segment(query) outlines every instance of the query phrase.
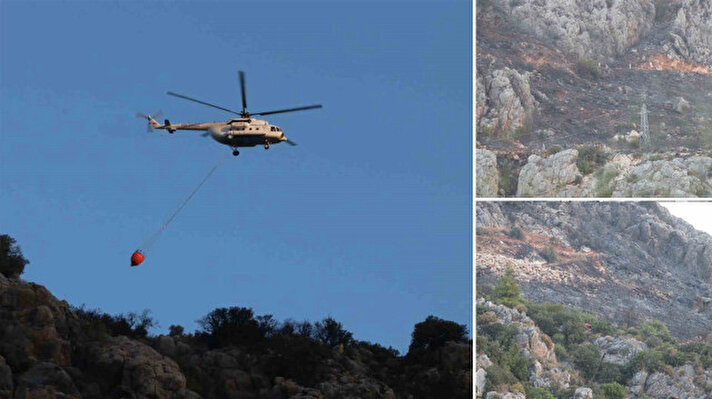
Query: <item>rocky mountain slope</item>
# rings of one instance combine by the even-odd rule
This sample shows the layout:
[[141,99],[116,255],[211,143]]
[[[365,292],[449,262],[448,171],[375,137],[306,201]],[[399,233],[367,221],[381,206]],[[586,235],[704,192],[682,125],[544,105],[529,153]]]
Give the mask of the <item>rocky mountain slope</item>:
[[472,398],[472,342],[467,339],[465,326],[431,317],[416,326],[410,351],[402,357],[393,349],[354,339],[333,320],[316,323],[286,321],[280,324],[269,316],[254,316],[249,308],[217,309],[206,317],[206,330],[186,335],[181,326],[172,326],[170,335],[148,336],[146,329],[152,322],[144,316],[112,316],[72,306],[55,298],[44,286],[19,280],[25,262],[16,247],[6,245],[6,235],[0,235],[0,399],[87,398],[171,398],[179,399],[222,398],[422,398],[442,396],[460,398]]
[[[610,154],[609,161],[622,154],[642,163],[652,157],[680,159],[683,164],[693,157],[707,157],[712,149],[712,2],[701,0],[597,0],[584,2],[571,0],[488,0],[477,3],[476,88],[477,147],[489,151],[497,157],[497,196],[535,195],[542,191],[548,196],[585,196],[595,194],[597,181],[574,182],[575,176],[564,184],[559,177],[528,191],[526,182],[518,182],[524,189],[519,191],[517,178],[533,154],[544,159],[554,152],[587,144],[603,145]],[[651,178],[648,185],[661,196],[707,196],[707,174],[700,179],[705,188],[691,187],[686,191]],[[643,136],[640,116],[644,103],[648,114],[649,133]],[[638,188],[612,190],[619,196],[640,195]],[[477,187],[484,194],[495,185],[490,181]],[[582,178],[593,171],[581,171]],[[570,185],[577,187],[546,187]]]
[[515,278],[521,286],[525,297],[534,302],[549,302],[574,306],[624,325],[643,320],[658,319],[667,325],[674,336],[685,339],[705,336],[712,331],[712,237],[693,228],[656,203],[630,202],[478,202],[476,211],[477,241],[476,266],[478,292],[487,292],[508,266],[513,267]]
[[479,298],[477,302],[477,330],[476,396],[489,399],[507,399],[546,398],[550,399],[697,398],[709,398],[712,394],[712,339],[683,342],[671,338],[664,324],[657,322],[650,322],[627,328],[601,321],[596,315],[583,313],[575,309],[551,305],[518,304],[516,309]]

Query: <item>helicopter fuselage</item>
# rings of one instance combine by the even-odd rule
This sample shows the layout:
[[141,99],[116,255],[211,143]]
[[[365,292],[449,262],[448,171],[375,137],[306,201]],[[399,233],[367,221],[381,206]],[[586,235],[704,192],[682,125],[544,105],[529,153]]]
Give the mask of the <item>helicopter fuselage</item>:
[[227,122],[218,122],[198,123],[192,124],[188,123],[172,124],[168,122],[164,125],[155,128],[168,130],[171,133],[177,130],[194,130],[207,131],[211,138],[220,143],[234,148],[239,147],[253,147],[259,145],[268,145],[277,143],[288,140],[279,126],[271,125],[266,121],[253,118],[241,118],[239,119],[232,119]]

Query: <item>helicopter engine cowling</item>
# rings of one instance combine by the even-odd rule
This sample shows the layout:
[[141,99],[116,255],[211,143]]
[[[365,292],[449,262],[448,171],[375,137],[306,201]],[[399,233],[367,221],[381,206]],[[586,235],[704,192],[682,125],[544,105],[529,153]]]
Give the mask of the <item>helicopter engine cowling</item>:
[[219,127],[215,126],[208,129],[208,133],[212,139],[213,138],[216,141],[221,143],[225,143],[227,138],[228,132],[228,128],[226,127]]

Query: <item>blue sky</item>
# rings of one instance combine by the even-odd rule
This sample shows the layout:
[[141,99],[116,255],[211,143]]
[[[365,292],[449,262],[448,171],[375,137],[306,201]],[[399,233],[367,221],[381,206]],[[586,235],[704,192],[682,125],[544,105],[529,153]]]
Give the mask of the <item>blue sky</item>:
[[[173,323],[195,330],[195,320],[219,306],[245,306],[280,319],[317,320],[332,315],[358,338],[406,350],[414,324],[431,314],[472,326],[472,54],[471,1],[302,2],[24,2],[0,1],[0,231],[14,236],[31,262],[22,278],[47,286],[59,299],[113,313],[151,309],[164,331]],[[324,109],[265,117],[300,145],[242,149],[240,157],[228,159],[162,235],[139,268],[129,268],[129,256],[165,220],[229,148],[189,131],[171,135],[149,134],[134,112],[152,113],[160,109],[173,122],[221,121],[231,114],[164,95],[169,89],[231,108],[241,108],[237,71],[246,71],[248,108],[254,112],[322,102]]]

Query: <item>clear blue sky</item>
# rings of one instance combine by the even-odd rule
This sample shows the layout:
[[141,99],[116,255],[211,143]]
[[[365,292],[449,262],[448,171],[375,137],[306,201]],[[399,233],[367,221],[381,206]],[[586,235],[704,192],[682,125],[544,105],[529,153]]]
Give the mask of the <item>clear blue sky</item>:
[[[319,320],[332,315],[358,338],[406,350],[414,324],[431,314],[472,326],[472,39],[471,1],[245,2],[28,2],[0,1],[0,231],[14,236],[31,262],[22,278],[47,286],[59,299],[112,313],[151,309],[164,331],[173,323],[194,331],[197,319],[220,306],[245,306],[279,318]],[[241,107],[237,71],[246,70],[249,109],[255,112],[322,102],[324,109],[267,117],[300,146],[275,145],[267,151],[260,147],[243,149],[238,159],[228,159],[167,229],[140,268],[129,268],[129,256],[170,214],[229,148],[189,131],[165,136],[146,133],[145,123],[134,116],[137,111],[152,113],[160,109],[173,122],[220,121],[231,114],[164,95],[169,89],[232,108]]]

